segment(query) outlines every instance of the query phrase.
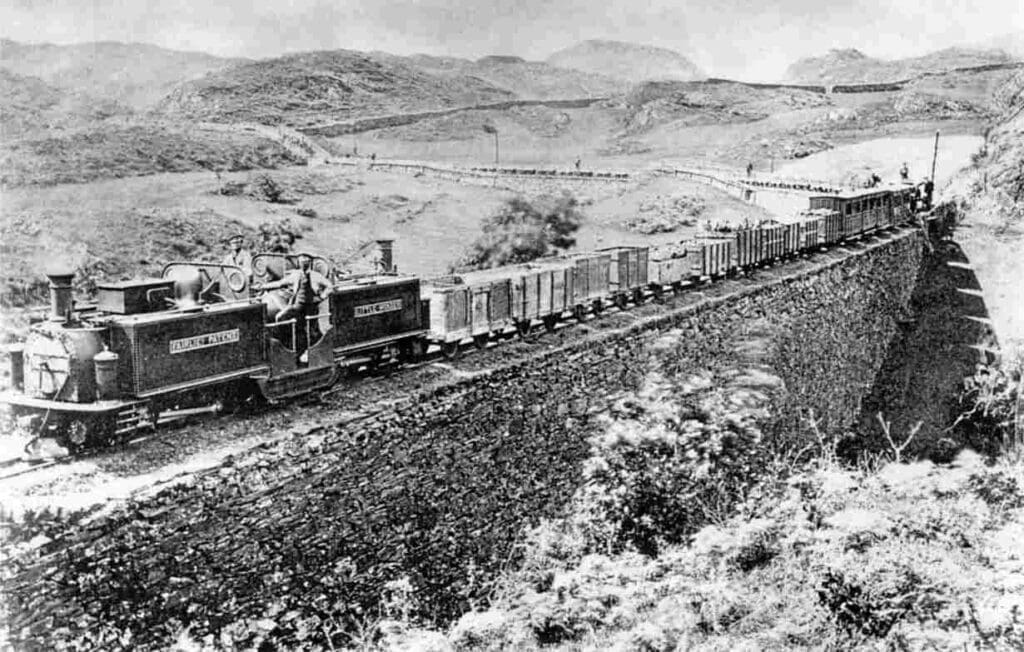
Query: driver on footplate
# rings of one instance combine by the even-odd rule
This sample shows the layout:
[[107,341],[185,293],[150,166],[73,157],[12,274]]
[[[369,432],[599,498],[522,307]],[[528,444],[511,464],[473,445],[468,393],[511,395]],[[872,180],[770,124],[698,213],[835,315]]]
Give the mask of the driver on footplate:
[[296,335],[295,352],[301,356],[311,343],[318,341],[321,335],[317,319],[307,319],[319,315],[318,303],[328,296],[331,286],[325,277],[312,269],[312,259],[307,255],[301,255],[299,261],[300,267],[287,273],[281,281],[263,285],[262,290],[288,287],[292,290],[288,306],[277,315],[276,321],[280,322],[295,318],[297,322],[295,330]]

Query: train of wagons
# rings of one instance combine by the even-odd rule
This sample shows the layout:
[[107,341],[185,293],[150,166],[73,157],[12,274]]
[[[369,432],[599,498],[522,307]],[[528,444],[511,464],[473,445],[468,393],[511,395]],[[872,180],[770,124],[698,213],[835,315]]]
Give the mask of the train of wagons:
[[431,347],[452,358],[466,345],[481,347],[506,335],[527,335],[540,324],[552,331],[561,320],[600,313],[611,305],[621,309],[659,295],[907,223],[929,201],[913,185],[810,197],[810,206],[789,223],[772,223],[711,234],[658,251],[641,246],[620,246],[441,278],[425,279],[395,274],[385,250],[382,273],[333,279],[328,261],[313,256],[312,268],[331,281],[316,315],[277,320],[284,299],[274,292],[259,292],[258,287],[286,277],[298,264],[295,255],[261,254],[254,257],[252,279],[238,267],[198,262],[171,263],[159,278],[99,284],[94,303],[75,302],[70,273],[51,273],[49,316],[32,324],[25,342],[7,349],[12,388],[0,396],[18,422],[75,450],[124,439],[140,429],[153,427],[162,413],[259,397],[273,401],[324,390],[350,369],[420,359]]

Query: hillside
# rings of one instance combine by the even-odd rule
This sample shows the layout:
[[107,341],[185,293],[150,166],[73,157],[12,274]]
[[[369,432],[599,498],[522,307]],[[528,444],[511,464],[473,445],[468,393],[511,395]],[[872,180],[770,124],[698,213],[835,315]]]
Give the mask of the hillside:
[[253,62],[212,73],[203,78],[183,83],[159,104],[158,110],[164,115],[220,122],[252,122],[303,126],[367,116],[409,112],[498,101],[513,97],[513,93],[476,78],[459,74],[441,75],[431,74],[394,58],[382,58],[355,51],[335,50],[297,54]]
[[886,82],[907,79],[926,73],[944,72],[958,68],[996,64],[1011,63],[1016,59],[1000,50],[980,50],[961,48],[949,48],[918,57],[895,60],[886,60],[870,57],[856,49],[833,49],[823,56],[800,59],[788,67],[783,80],[791,83],[812,84],[869,83]]
[[706,78],[705,74],[683,55],[672,50],[631,43],[606,40],[587,40],[551,55],[546,61],[549,65],[595,74],[606,75],[623,81],[658,80],[669,79],[686,81]]
[[128,108],[111,99],[104,99],[83,93],[65,90],[47,83],[37,77],[23,76],[0,67],[0,139],[6,141],[33,133],[37,134],[75,127],[117,116],[126,116],[131,112]]
[[7,141],[0,143],[0,188],[30,185],[50,185],[64,183],[81,183],[102,179],[199,170],[247,170],[255,168],[273,168],[304,163],[280,144],[252,133],[197,126],[160,124],[146,121],[133,121],[126,124],[103,124]]
[[829,102],[823,95],[802,90],[758,88],[731,82],[685,82],[664,81],[639,83],[624,97],[628,111],[625,126],[626,132],[633,134],[647,131],[656,126],[681,119],[686,125],[710,124],[759,120],[781,112],[824,106]]
[[606,97],[624,92],[627,87],[625,82],[607,75],[553,66],[544,62],[526,61],[518,57],[502,56],[487,56],[474,61],[463,59],[422,55],[415,55],[405,58],[395,57],[430,74],[466,76],[475,77],[508,91],[521,98],[532,99],[571,99],[589,97]]
[[985,291],[987,313],[999,338],[999,346],[1004,351],[1018,350],[1024,356],[1024,305],[1021,301],[1020,279],[1024,276],[1024,70],[1007,80],[996,95],[995,102],[1001,111],[1001,117],[986,134],[985,144],[972,158],[973,165],[943,195],[959,203],[965,224],[960,241]]
[[182,81],[199,77],[207,73],[240,63],[245,60],[222,58],[203,53],[175,51],[140,43],[95,42],[70,45],[28,44],[2,38],[0,42],[0,67],[19,75],[37,77],[56,87],[117,100],[135,108],[145,108],[157,101]]

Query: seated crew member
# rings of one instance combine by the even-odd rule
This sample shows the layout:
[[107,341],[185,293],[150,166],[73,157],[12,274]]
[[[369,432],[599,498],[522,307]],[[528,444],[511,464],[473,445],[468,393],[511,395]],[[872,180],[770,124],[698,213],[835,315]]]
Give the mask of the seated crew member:
[[221,263],[225,265],[231,265],[236,266],[242,269],[248,279],[251,281],[252,277],[252,255],[250,251],[244,247],[244,236],[240,233],[236,233],[229,238],[228,241],[231,251],[222,259]]
[[286,287],[292,291],[288,304],[277,316],[276,321],[280,322],[296,318],[296,332],[295,352],[300,355],[308,348],[309,344],[318,341],[321,335],[317,319],[308,319],[319,314],[319,302],[326,298],[332,286],[323,275],[313,270],[311,257],[302,254],[299,268],[289,271],[282,280],[262,285],[261,291]]

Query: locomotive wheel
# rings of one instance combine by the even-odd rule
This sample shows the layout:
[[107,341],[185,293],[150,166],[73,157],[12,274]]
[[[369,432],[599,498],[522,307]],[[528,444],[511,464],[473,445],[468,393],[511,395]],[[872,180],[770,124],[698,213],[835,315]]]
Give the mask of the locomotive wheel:
[[627,298],[625,294],[617,294],[614,299],[614,304],[621,310],[625,310],[627,307]]
[[529,320],[523,320],[521,321],[517,321],[515,325],[516,326],[516,330],[519,336],[524,339],[528,338],[530,334],[532,325]]
[[484,333],[473,336],[473,342],[475,347],[479,350],[485,349],[488,343],[490,338],[488,333]]
[[682,291],[682,284],[678,281],[672,283],[671,290],[674,295],[679,295]]
[[642,288],[635,288],[632,293],[632,300],[634,304],[639,305],[644,303],[645,297],[644,293]]
[[441,345],[441,351],[443,356],[448,360],[455,359],[459,353],[459,341],[453,341],[451,342],[443,342]]
[[603,312],[605,308],[604,302],[600,299],[596,299],[593,303],[592,307],[595,314],[599,314]]
[[663,291],[661,285],[653,285],[652,290],[653,298],[656,303],[663,303]]
[[383,351],[379,350],[373,352],[367,365],[367,368],[371,373],[376,371],[382,363],[383,357]]
[[573,315],[576,320],[581,323],[585,321],[586,315],[586,307],[582,304],[574,306],[573,311]]
[[558,322],[558,317],[553,315],[548,315],[543,318],[543,324],[546,331],[550,333],[554,331]]
[[76,419],[70,422],[66,428],[66,437],[69,443],[77,449],[83,447],[87,441],[90,433],[89,425],[84,421]]
[[411,362],[422,358],[426,349],[424,341],[420,339],[413,339],[401,343],[400,348],[400,356],[403,361]]

